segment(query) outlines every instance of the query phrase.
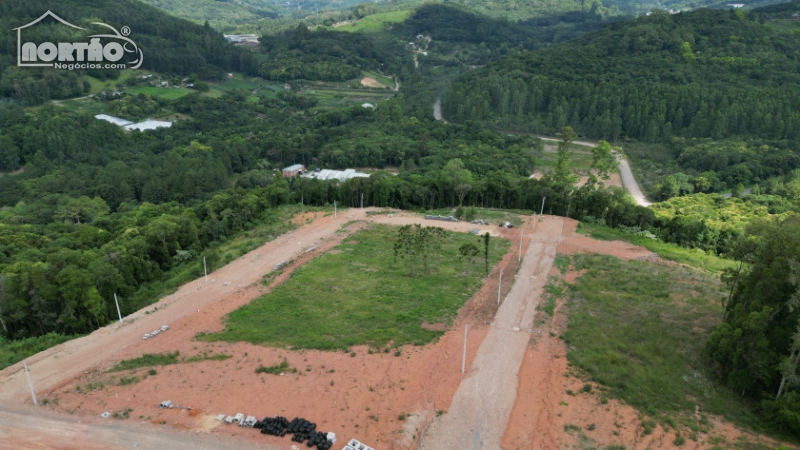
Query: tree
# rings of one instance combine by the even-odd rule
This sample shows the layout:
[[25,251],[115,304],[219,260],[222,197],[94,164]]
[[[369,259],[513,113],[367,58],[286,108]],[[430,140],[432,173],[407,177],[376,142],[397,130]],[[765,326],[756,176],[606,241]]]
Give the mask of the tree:
[[489,255],[490,233],[488,232],[487,231],[483,237],[484,243],[484,250],[485,268],[485,272],[488,277],[489,271]]
[[451,187],[458,197],[459,206],[463,206],[463,201],[466,196],[472,189],[473,179],[472,174],[465,166],[461,159],[456,158],[451,160],[445,165],[444,170],[448,177]]
[[479,251],[476,245],[472,243],[464,243],[459,248],[459,253],[460,257],[465,263],[465,287],[468,287],[469,275],[469,268],[474,259],[479,253]]
[[573,184],[575,179],[569,166],[572,152],[570,147],[572,142],[578,137],[571,126],[567,126],[562,128],[557,135],[559,139],[557,150],[557,162],[554,175],[554,181],[559,184]]
[[797,290],[800,283],[800,216],[793,214],[784,217],[757,221],[748,226],[741,243],[735,247],[733,253],[749,263],[740,270],[728,272],[725,277],[733,292],[727,301],[725,319],[709,336],[706,343],[706,351],[724,381],[735,390],[756,399],[766,396],[776,398],[776,404],[765,404],[766,409],[784,411],[774,416],[777,421],[800,432],[800,423],[791,426],[792,421],[784,418],[800,413],[800,405],[794,401],[798,394],[794,382],[798,347],[795,342],[800,321],[800,295]]
[[[607,141],[601,140],[592,150],[592,158],[591,169],[597,170],[600,179],[607,180],[609,179],[609,173],[616,170],[616,158],[611,145]],[[593,179],[593,174],[589,176]]]

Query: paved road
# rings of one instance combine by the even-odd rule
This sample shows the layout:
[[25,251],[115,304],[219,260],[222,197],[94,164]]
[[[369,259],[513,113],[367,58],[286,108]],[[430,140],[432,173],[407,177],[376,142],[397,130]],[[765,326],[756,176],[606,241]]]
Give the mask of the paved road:
[[[418,450],[458,449],[463,450],[499,449],[517,395],[518,373],[533,329],[535,312],[554,260],[563,229],[563,218],[546,216],[530,237],[531,241],[511,290],[500,307],[488,334],[480,346],[467,376],[463,379],[456,392],[448,412],[435,420],[422,436]],[[531,225],[526,225],[523,231],[532,232]]]
[[[631,170],[627,159],[615,152],[613,152],[618,162],[619,169],[624,186],[635,200],[638,205],[647,207],[653,204],[646,197],[641,190]],[[581,141],[573,141],[574,144],[593,147],[597,145],[597,142]],[[546,141],[557,141],[559,139],[543,137],[540,136],[539,138]]]

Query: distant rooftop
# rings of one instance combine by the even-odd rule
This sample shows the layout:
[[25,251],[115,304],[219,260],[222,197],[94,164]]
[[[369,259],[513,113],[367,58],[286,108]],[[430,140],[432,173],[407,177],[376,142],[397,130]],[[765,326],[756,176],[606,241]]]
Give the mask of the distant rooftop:
[[344,171],[325,169],[318,172],[312,172],[304,176],[311,178],[315,178],[319,180],[331,180],[335,179],[341,181],[345,181],[352,178],[358,178],[362,177],[365,178],[370,176],[369,174],[357,172],[353,169],[347,169]]
[[140,131],[151,130],[164,127],[171,127],[172,122],[153,120],[147,119],[146,121],[138,123],[127,125],[123,127],[127,130],[136,130]]
[[112,116],[104,114],[98,114],[94,116],[97,119],[106,121],[114,124],[120,126],[124,126],[132,124],[133,122],[127,120]]
[[294,165],[287,167],[282,170],[287,171],[293,172],[292,171],[302,170],[305,167],[301,164],[294,164]]

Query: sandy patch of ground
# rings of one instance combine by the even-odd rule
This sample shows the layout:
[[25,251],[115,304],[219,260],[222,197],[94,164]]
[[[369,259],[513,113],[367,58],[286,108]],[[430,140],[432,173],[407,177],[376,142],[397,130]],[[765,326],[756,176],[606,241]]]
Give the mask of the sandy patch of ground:
[[379,88],[384,87],[382,84],[375,79],[370,77],[365,77],[360,80],[361,85],[363,86],[375,88]]

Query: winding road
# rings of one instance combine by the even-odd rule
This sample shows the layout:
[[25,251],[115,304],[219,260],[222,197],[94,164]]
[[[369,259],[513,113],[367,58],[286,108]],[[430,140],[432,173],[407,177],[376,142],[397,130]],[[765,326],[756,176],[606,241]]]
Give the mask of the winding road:
[[[623,184],[626,189],[634,199],[638,205],[648,207],[653,204],[646,197],[640,188],[631,170],[628,160],[622,155],[617,152],[613,152],[618,164],[619,171],[622,179]],[[433,106],[433,112],[435,120],[441,120],[446,123],[441,113],[441,99],[438,99]],[[597,143],[588,141],[573,141],[574,144],[592,147],[596,147]],[[540,139],[546,141],[558,141],[558,139],[539,136]]]
[[[627,158],[617,152],[612,152],[617,160],[620,173],[624,186],[634,199],[638,205],[647,207],[653,204],[649,201],[641,190],[632,172]],[[574,144],[592,147],[596,147],[597,143],[588,141],[573,141]],[[540,139],[546,141],[558,141],[558,139],[539,136]]]

